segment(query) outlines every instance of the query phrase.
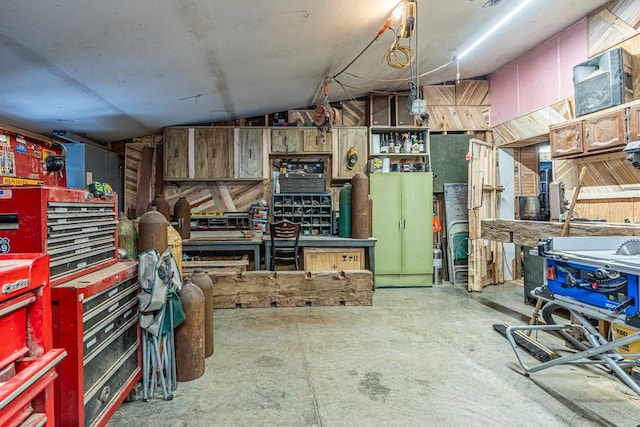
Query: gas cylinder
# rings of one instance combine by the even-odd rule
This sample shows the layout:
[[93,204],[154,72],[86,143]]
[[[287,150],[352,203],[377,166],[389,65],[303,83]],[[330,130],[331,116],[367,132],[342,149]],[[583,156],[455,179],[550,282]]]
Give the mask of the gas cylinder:
[[127,260],[128,259],[137,259],[138,252],[137,231],[135,226],[131,220],[129,220],[124,212],[119,212],[118,216],[119,218],[117,234],[118,232],[118,247],[125,250]]
[[443,263],[442,256],[442,251],[437,244],[433,249],[433,255],[434,281],[434,285],[439,285],[441,280],[441,272]]
[[172,225],[168,224],[167,229],[167,243],[171,248],[171,252],[177,264],[180,273],[180,277],[182,277],[182,239],[179,233]]
[[370,237],[367,231],[369,227],[368,223],[372,221],[369,215],[368,199],[369,193],[369,178],[363,173],[356,173],[352,179],[352,192],[351,201],[352,199],[351,214],[352,222],[351,226],[352,230],[351,237],[359,239],[362,239]]
[[339,197],[339,210],[340,214],[339,229],[339,236],[349,238],[351,237],[351,223],[352,219],[351,212],[351,206],[352,186],[350,183],[346,183],[340,192]]
[[194,284],[188,277],[184,282],[180,294],[180,299],[185,316],[185,320],[175,329],[175,352],[176,374],[177,381],[181,382],[190,381],[198,378],[204,374],[205,368],[205,299],[204,294],[200,288]]
[[168,203],[162,194],[157,194],[150,204],[156,207],[156,210],[164,216],[167,221],[171,220],[170,219],[170,207]]
[[190,238],[190,224],[191,216],[190,205],[185,197],[180,197],[177,201],[174,206],[174,219],[177,223],[177,229],[182,239],[186,240]]
[[141,253],[149,249],[154,248],[162,254],[167,249],[168,245],[167,228],[168,222],[164,216],[158,212],[156,210],[154,206],[152,206],[149,211],[144,214],[140,219],[138,225],[138,253]]
[[214,328],[213,305],[213,283],[210,277],[203,271],[199,269],[196,269],[190,278],[192,282],[196,285],[203,291],[205,299],[205,319],[204,323],[205,329],[205,358],[211,356],[214,352]]

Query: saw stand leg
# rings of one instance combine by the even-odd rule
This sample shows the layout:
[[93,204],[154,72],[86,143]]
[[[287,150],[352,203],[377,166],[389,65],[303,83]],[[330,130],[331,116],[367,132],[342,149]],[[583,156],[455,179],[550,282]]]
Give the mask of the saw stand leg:
[[[615,340],[609,341],[581,314],[573,310],[569,309],[571,313],[580,324],[511,326],[506,329],[506,336],[515,354],[520,365],[527,375],[555,366],[565,364],[601,365],[609,368],[623,382],[640,396],[640,384],[633,379],[625,369],[631,367],[640,366],[640,358],[636,355],[632,355],[636,358],[626,360],[617,351],[618,347],[640,341],[640,331]],[[526,364],[515,341],[514,332],[519,330],[529,332],[534,331],[560,331],[577,330],[583,334],[591,346],[587,349],[532,366]]]

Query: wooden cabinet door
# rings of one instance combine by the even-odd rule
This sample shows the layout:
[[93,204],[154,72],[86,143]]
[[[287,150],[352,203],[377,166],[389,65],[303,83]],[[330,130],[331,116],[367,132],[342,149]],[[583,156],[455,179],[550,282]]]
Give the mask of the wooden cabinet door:
[[224,178],[231,178],[234,176],[233,165],[233,129],[229,128],[195,128],[194,133],[194,179]]
[[401,210],[402,202],[402,173],[377,173],[370,176],[370,193],[373,200],[373,207],[372,224],[373,236],[377,239],[375,252],[376,274],[402,274],[402,214]]
[[183,179],[188,178],[189,169],[188,165],[189,155],[189,128],[165,128],[163,132],[163,145],[164,179],[168,180],[175,179]]
[[401,173],[402,183],[402,262],[402,274],[431,274],[433,266],[433,240],[432,223],[433,201],[433,178],[431,173]]
[[304,129],[303,146],[303,151],[306,153],[330,153],[332,149],[332,132],[322,132],[314,128],[309,129]]
[[244,129],[239,129],[239,146],[238,150],[239,159],[238,174],[239,178],[260,178],[263,176],[262,165],[263,129]]
[[577,121],[550,129],[550,149],[551,157],[561,157],[582,154],[584,150],[583,144],[582,125],[582,121]]
[[[343,128],[334,128],[335,134],[332,162],[333,179],[349,179],[359,172],[365,172],[367,164],[367,151],[368,145],[367,141],[368,135],[366,127],[347,127]],[[353,169],[349,169],[347,162],[348,158],[347,155],[351,147],[355,148],[358,159]]]
[[608,149],[626,145],[625,126],[625,117],[624,110],[612,113],[598,116],[590,118],[584,121],[584,139],[585,147],[588,152]]
[[629,141],[636,141],[640,140],[640,105],[636,105],[629,108]]
[[285,154],[296,153],[303,152],[304,130],[300,129],[271,129],[271,153],[283,153]]

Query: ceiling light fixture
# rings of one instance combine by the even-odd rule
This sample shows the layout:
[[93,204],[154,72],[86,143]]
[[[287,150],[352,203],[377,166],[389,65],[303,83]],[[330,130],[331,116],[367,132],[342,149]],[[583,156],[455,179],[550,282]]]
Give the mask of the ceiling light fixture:
[[474,41],[471,45],[459,54],[453,59],[459,60],[466,56],[497,31],[502,27],[510,20],[525,8],[533,0],[523,0],[519,5],[512,10],[506,15],[495,25],[480,37]]

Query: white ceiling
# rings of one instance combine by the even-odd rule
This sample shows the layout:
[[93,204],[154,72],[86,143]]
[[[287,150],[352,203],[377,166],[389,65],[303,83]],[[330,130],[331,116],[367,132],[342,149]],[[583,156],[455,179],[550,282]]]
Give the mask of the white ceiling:
[[[170,125],[209,123],[316,105],[325,76],[334,76],[372,40],[397,0],[240,0],[228,1],[204,0],[7,0],[0,2],[0,59],[0,121],[48,135],[55,129],[65,129],[101,143],[150,134]],[[460,63],[461,79],[486,75],[604,4],[608,0],[534,0],[526,9]],[[521,1],[505,0],[493,7],[481,8],[486,0],[418,0],[417,34],[420,74],[445,64]],[[361,79],[343,73],[337,79],[350,87],[348,96],[337,83],[330,84],[330,102],[361,96],[375,90],[406,90],[407,82],[382,82],[386,79],[407,79],[410,69],[391,69],[382,59],[394,36],[388,30],[347,70]],[[455,64],[419,79],[420,85],[456,80]]]

